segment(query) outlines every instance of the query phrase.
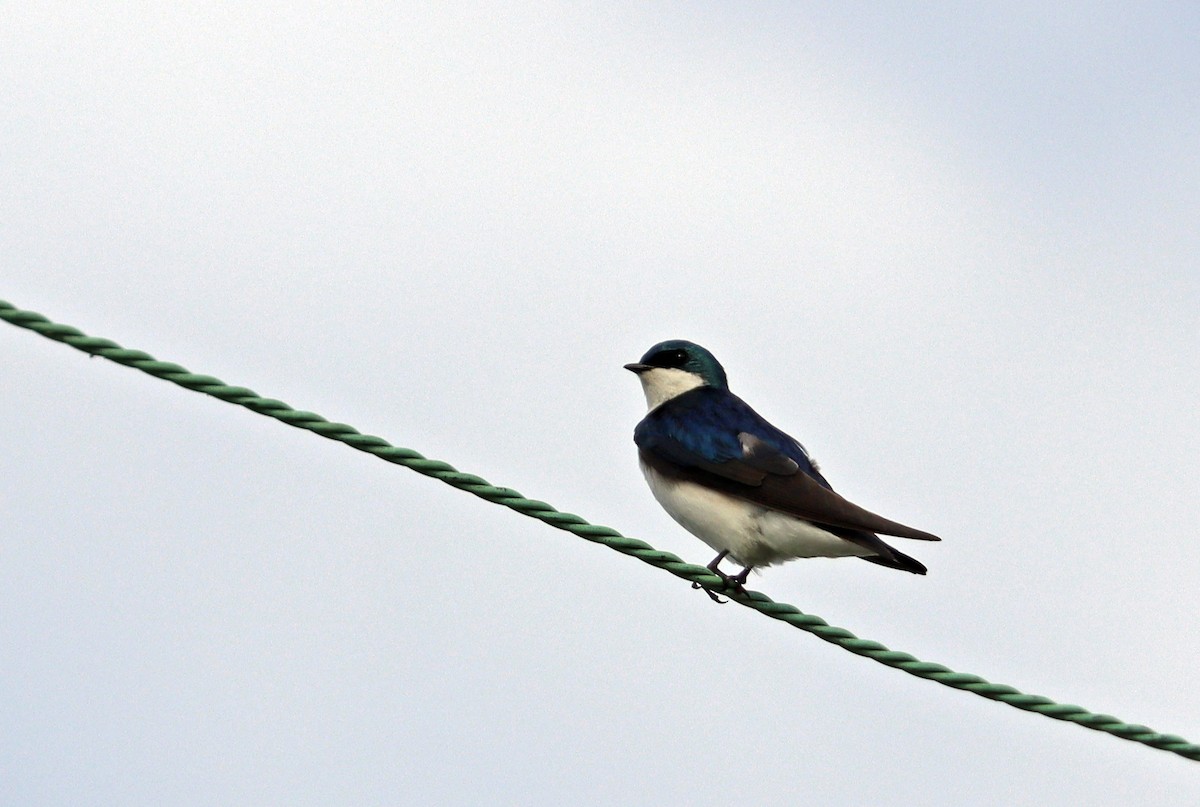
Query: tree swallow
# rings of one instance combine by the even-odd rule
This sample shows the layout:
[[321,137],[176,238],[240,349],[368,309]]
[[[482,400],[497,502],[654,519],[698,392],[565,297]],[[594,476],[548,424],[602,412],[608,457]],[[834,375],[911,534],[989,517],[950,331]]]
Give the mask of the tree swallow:
[[[633,432],[641,468],[655,498],[672,518],[720,554],[707,567],[724,580],[727,588],[740,592],[751,569],[809,557],[858,557],[876,564],[924,575],[927,567],[883,542],[876,533],[928,541],[940,540],[937,536],[894,522],[861,508],[834,492],[802,444],[768,422],[729,390],[724,368],[707,349],[686,340],[669,340],[653,346],[639,362],[624,365],[640,379],[649,411]],[[744,567],[736,576],[727,575],[717,567],[726,556]]]

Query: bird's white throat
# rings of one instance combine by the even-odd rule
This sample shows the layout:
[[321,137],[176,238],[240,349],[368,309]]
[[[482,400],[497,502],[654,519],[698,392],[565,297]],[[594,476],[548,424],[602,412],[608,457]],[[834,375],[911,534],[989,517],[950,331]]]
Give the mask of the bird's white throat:
[[663,403],[690,390],[705,385],[704,379],[698,374],[675,368],[655,368],[638,374],[647,403],[648,409],[652,410]]

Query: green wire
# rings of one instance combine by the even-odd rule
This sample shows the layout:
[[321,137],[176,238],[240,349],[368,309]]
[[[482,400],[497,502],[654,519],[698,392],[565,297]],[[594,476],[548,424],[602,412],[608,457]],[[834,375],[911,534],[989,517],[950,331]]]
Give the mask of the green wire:
[[[21,310],[0,299],[0,319],[88,353],[120,363],[194,391],[201,392],[341,443],[436,479],[590,541],[598,543],[711,589],[720,590],[724,581],[704,566],[686,563],[678,557],[605,526],[591,524],[579,516],[559,511],[545,502],[527,498],[511,488],[498,487],[477,476],[459,471],[445,462],[428,459],[413,450],[392,445],[381,437],[362,434],[347,424],[328,421],[315,413],[297,410],[276,399],[264,398],[246,387],[232,386],[212,376],[196,374],[177,364],[160,361],[145,352],[124,348],[110,340],[88,336],[75,328],[52,322],[37,312]],[[877,642],[858,638],[844,628],[832,626],[819,617],[803,613],[793,605],[776,602],[756,590],[728,594],[733,601],[808,632],[839,647],[896,669],[1018,708],[1082,726],[1200,761],[1200,747],[1178,736],[1158,733],[1144,726],[1126,723],[1112,716],[1093,713],[1079,706],[1057,703],[1045,697],[1023,693],[1010,686],[992,683],[976,675],[956,672],[938,664],[921,661],[907,653],[891,650]]]

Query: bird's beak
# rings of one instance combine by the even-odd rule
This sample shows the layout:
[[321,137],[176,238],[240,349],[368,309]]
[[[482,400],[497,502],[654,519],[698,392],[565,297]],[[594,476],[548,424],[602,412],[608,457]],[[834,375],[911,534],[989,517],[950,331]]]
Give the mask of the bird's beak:
[[640,363],[631,363],[624,365],[624,368],[636,374],[640,374],[653,368],[649,365]]

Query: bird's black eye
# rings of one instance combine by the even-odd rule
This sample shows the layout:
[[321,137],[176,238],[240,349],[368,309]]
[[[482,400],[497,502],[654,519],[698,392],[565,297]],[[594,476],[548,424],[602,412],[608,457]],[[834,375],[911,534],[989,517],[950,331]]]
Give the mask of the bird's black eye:
[[681,368],[688,362],[688,356],[685,350],[678,349],[664,350],[657,353],[652,357],[649,363],[655,366],[666,368]]

